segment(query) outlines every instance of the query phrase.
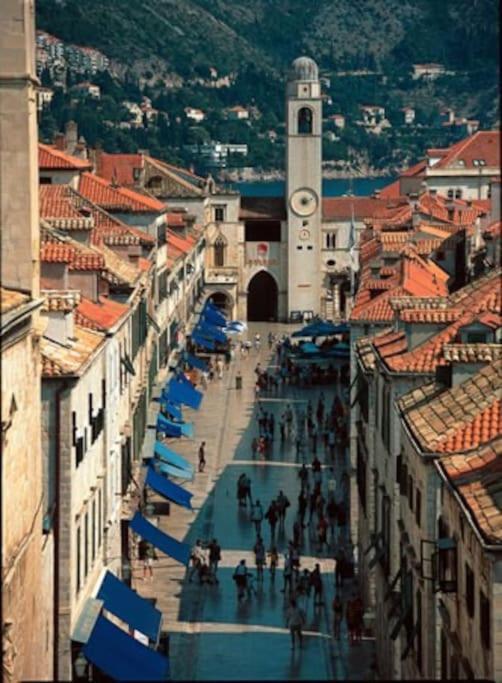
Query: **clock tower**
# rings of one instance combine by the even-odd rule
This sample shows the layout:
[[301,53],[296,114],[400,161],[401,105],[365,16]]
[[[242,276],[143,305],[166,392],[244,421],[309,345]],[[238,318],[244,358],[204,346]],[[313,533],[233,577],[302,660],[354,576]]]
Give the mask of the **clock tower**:
[[322,191],[322,99],[317,64],[309,57],[300,57],[293,62],[286,93],[286,191],[288,262],[288,294],[287,298],[288,318],[292,311],[311,311],[319,315],[321,304],[321,249]]

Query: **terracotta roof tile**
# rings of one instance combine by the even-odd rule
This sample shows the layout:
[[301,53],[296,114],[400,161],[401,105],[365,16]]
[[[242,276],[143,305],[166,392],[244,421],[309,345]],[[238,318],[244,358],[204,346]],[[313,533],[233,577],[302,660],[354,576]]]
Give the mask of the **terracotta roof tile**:
[[84,173],[80,176],[78,191],[82,195],[100,207],[106,210],[112,210],[126,212],[149,213],[161,213],[166,209],[165,204],[155,199],[126,188],[113,186],[110,182],[94,174],[88,173]]
[[74,325],[74,336],[69,342],[69,346],[65,346],[49,339],[44,336],[41,341],[42,377],[54,377],[68,375],[79,375],[84,369],[87,362],[103,343],[105,339],[104,334],[86,329],[78,325]]
[[0,293],[1,297],[0,302],[0,311],[3,315],[26,304],[31,298],[26,294],[16,290],[0,287]]
[[488,443],[499,436],[502,423],[502,402],[500,397],[502,388],[502,360],[498,360],[483,368],[480,372],[469,378],[465,382],[445,391],[424,405],[416,406],[408,401],[406,405],[401,398],[397,403],[404,414],[404,418],[410,430],[419,444],[422,451],[433,453],[450,453],[470,450]]
[[456,362],[469,363],[476,362],[489,363],[502,358],[502,345],[498,344],[445,344],[443,348],[443,357],[449,362]]
[[92,165],[88,160],[84,160],[77,157],[72,156],[49,145],[39,143],[38,147],[39,157],[38,162],[40,170],[75,170],[82,171],[91,169]]
[[40,216],[56,228],[61,228],[67,230],[78,229],[76,230],[88,229],[92,229],[93,225],[93,221],[92,217],[78,210],[74,203],[71,188],[67,185],[41,185],[39,188],[39,206]]
[[435,466],[439,471],[443,472],[463,500],[476,524],[486,541],[491,544],[502,544],[502,512],[500,499],[502,475],[502,439],[498,438],[488,445],[480,447],[472,454],[464,454],[445,456],[435,461]]
[[408,199],[400,197],[394,200],[366,197],[338,197],[336,198],[322,198],[323,220],[350,220],[353,214],[355,219],[378,218],[383,219],[391,218],[404,205],[408,206]]
[[130,310],[128,305],[117,302],[101,295],[97,303],[85,298],[82,299],[75,313],[75,319],[77,323],[86,328],[95,330],[104,331],[111,329]]
[[436,169],[443,168],[457,168],[460,161],[463,163],[462,167],[469,168],[476,168],[473,160],[484,160],[485,166],[499,168],[500,166],[500,131],[478,131],[473,135],[450,147],[446,154],[432,168]]

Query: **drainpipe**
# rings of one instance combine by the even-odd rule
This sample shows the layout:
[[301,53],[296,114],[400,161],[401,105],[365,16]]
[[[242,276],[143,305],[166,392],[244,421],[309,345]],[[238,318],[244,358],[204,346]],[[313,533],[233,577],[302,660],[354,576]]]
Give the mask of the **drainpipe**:
[[54,578],[53,587],[54,595],[53,628],[54,632],[53,639],[53,680],[59,680],[59,581],[60,572],[59,570],[60,538],[60,479],[61,467],[60,463],[61,453],[60,441],[61,427],[61,420],[60,416],[61,408],[61,397],[64,391],[69,387],[68,381],[64,381],[56,392],[55,437],[56,452],[55,465],[55,491],[54,514]]

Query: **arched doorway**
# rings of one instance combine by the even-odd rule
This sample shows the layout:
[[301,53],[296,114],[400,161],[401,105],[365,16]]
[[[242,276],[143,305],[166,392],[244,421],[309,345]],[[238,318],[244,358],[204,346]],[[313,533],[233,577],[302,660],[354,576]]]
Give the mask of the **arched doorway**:
[[278,288],[275,279],[267,272],[263,270],[255,275],[248,284],[247,315],[248,321],[277,321],[278,309]]
[[220,309],[225,316],[230,316],[232,312],[232,304],[230,296],[224,292],[215,292],[210,296],[208,300],[212,302],[216,306]]

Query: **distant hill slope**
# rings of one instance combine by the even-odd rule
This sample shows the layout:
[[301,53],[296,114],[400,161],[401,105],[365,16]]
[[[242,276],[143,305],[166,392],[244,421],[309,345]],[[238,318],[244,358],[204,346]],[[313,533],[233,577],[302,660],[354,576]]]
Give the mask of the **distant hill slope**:
[[161,59],[169,69],[183,76],[204,72],[210,65],[222,72],[237,71],[252,64],[258,68],[280,70],[296,55],[306,51],[328,69],[402,67],[421,61],[439,61],[453,69],[468,69],[498,64],[498,0],[137,0],[37,0],[37,26],[69,42],[96,47],[112,58],[130,64],[137,60]]

